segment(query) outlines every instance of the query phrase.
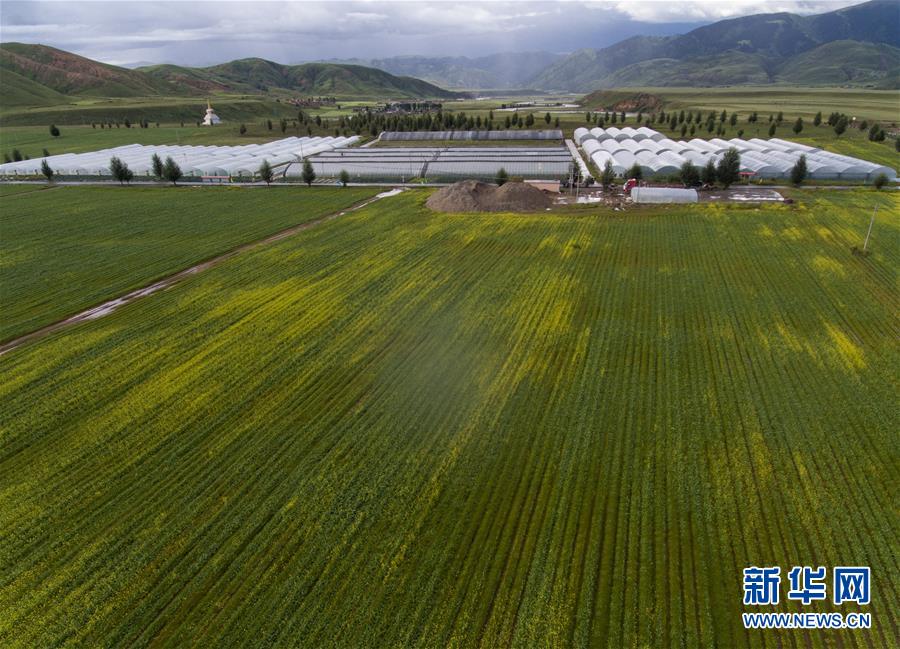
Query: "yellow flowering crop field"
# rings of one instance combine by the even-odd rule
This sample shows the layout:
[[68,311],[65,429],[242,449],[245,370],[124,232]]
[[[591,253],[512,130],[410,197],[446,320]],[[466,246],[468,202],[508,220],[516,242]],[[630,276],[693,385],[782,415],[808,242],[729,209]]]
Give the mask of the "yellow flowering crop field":
[[[431,213],[424,205],[428,190],[411,190],[225,262],[164,292],[0,356],[0,645],[7,647],[106,646],[489,647],[889,647],[896,641],[900,607],[897,501],[900,451],[898,397],[898,196],[871,190],[797,192],[792,206],[677,206],[615,212],[592,210],[527,215]],[[873,629],[866,631],[745,631],[741,623],[743,567],[804,565],[871,565]],[[856,254],[875,204],[880,207],[867,258]],[[778,610],[804,611],[796,601]]]

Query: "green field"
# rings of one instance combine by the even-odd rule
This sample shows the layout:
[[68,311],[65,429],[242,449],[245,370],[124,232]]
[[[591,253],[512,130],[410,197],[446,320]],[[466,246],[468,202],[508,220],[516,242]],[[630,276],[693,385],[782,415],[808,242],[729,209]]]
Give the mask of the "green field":
[[610,99],[615,101],[643,93],[657,95],[663,99],[665,110],[676,108],[699,108],[705,110],[749,112],[782,111],[795,117],[811,118],[820,110],[825,116],[832,112],[841,112],[860,119],[880,120],[887,123],[897,123],[900,119],[900,91],[853,88],[778,86],[735,86],[723,88],[717,87],[689,88],[667,87],[621,88],[598,91],[587,96],[585,106],[589,107],[597,100],[604,102]]
[[[0,340],[7,340],[36,329],[247,242],[336,211],[374,194],[378,190],[358,188],[180,188],[62,187],[41,191],[39,186],[3,186],[0,207],[0,293],[3,297],[3,316],[0,325]],[[24,196],[10,190],[32,192]]]
[[[220,264],[172,289],[0,357],[0,645],[11,647],[85,646],[528,647],[893,647],[898,623],[898,361],[899,198],[886,192],[797,191],[794,206],[702,206],[530,215],[442,215],[424,209],[425,191],[410,191]],[[751,565],[871,565],[873,580],[871,631],[743,631],[741,570]],[[854,257],[875,203],[880,209],[869,258]],[[829,611],[831,603],[781,603],[776,611]],[[46,210],[35,210],[34,231],[45,230]],[[39,202],[59,191],[16,199]]]
[[[15,106],[0,110],[0,122],[4,127],[17,126],[58,124],[63,125],[89,125],[101,121],[122,121],[126,118],[136,123],[142,118],[152,122],[171,123],[183,121],[187,124],[193,124],[204,117],[207,101],[205,97],[84,97],[68,96],[63,103],[57,102],[43,106]],[[292,118],[297,116],[297,109],[288,103],[276,101],[271,98],[252,95],[219,95],[213,98],[213,105],[222,119],[228,122],[250,121],[269,118]]]

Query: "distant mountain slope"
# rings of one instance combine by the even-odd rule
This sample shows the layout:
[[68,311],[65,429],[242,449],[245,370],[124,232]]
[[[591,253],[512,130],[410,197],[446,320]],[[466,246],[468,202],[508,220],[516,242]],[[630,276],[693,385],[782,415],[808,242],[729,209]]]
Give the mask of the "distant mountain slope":
[[327,95],[343,97],[378,98],[450,98],[458,95],[419,79],[396,76],[381,70],[354,65],[322,64],[284,65],[261,59],[244,59],[206,68],[194,68],[171,65],[157,65],[131,70],[102,63],[48,46],[34,44],[0,43],[0,80],[3,86],[0,96],[0,107],[42,106],[66,103],[68,98],[83,96],[112,97],[201,96],[219,92]]
[[110,97],[148,96],[168,93],[172,90],[167,83],[139,72],[102,63],[48,46],[17,43],[2,43],[0,47],[0,74],[12,73],[38,84],[53,92],[69,95],[105,96]]
[[66,96],[51,89],[33,80],[6,69],[0,68],[0,85],[2,85],[2,99],[0,105],[7,107],[34,106],[65,103],[67,100]]
[[732,51],[704,58],[683,60],[671,59],[653,59],[627,66],[609,75],[602,80],[602,87],[669,86],[692,86],[696,87],[745,84],[750,85],[762,85],[770,83],[773,78],[767,73],[765,60],[759,55]]
[[830,42],[791,58],[778,71],[779,80],[787,82],[798,83],[840,85],[858,83],[880,82],[892,74],[896,76],[900,69],[900,49],[886,44],[865,43],[851,40],[843,40]]
[[501,53],[480,57],[445,57],[403,56],[366,60],[360,59],[341,62],[359,64],[380,69],[395,75],[409,76],[425,80],[443,87],[463,89],[492,89],[519,88],[539,71],[562,59],[563,55],[540,51],[535,52]]
[[[679,36],[657,38],[635,37],[600,50],[580,50],[543,70],[526,83],[537,88],[583,91],[620,85],[720,85],[788,82],[808,85],[835,83],[883,85],[898,75],[897,64],[892,62],[891,50],[900,46],[900,4],[894,0],[875,0],[866,3],[814,16],[801,16],[788,13],[762,14],[720,21]],[[830,43],[834,45],[819,54],[830,58],[826,62],[811,58],[810,53]],[[850,69],[843,77],[835,70]],[[823,72],[823,63],[831,72]]]

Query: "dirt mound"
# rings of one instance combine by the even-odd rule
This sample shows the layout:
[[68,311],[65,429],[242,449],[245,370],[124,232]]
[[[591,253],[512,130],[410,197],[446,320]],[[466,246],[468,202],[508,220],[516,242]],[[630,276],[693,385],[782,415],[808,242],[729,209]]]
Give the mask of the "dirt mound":
[[554,202],[539,189],[522,182],[509,182],[500,187],[473,180],[467,180],[445,187],[434,193],[429,197],[426,204],[432,210],[444,212],[528,212],[543,211],[552,206]]
[[655,111],[662,107],[663,102],[659,96],[646,93],[638,93],[633,96],[617,102],[613,107],[614,110],[619,111],[633,112],[642,111]]

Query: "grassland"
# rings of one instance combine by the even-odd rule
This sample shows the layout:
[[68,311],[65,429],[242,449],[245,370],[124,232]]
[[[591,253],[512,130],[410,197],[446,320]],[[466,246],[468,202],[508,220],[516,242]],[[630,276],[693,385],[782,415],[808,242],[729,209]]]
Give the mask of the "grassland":
[[[4,127],[13,126],[46,125],[53,123],[60,125],[89,125],[93,122],[130,120],[135,123],[142,119],[146,119],[153,123],[181,123],[192,124],[203,117],[207,102],[205,97],[104,97],[74,97],[67,97],[67,103],[33,107],[15,106],[0,111],[0,122]],[[296,117],[297,111],[292,105],[264,97],[249,95],[219,95],[213,98],[213,104],[221,118],[229,122],[250,121],[267,118]]]
[[31,331],[239,245],[341,209],[374,194],[376,189],[348,188],[178,188],[62,187],[41,191],[33,186],[4,186],[0,206],[0,294],[3,298],[3,316],[0,325],[0,340],[6,340]]
[[[435,215],[424,209],[424,191],[411,191],[225,263],[170,290],[1,357],[0,412],[0,644],[11,647],[74,645],[396,647],[478,646],[679,647],[891,647],[899,621],[896,493],[898,462],[896,271],[900,255],[897,219],[879,218],[870,258],[853,257],[875,203],[884,215],[898,212],[897,196],[870,191],[797,193],[798,205],[759,208],[710,206],[551,215]],[[874,583],[871,632],[746,632],[741,628],[741,570],[747,565],[871,565]],[[777,610],[830,610],[832,605],[783,603]]]
[[711,87],[693,88],[664,87],[618,88],[614,90],[601,90],[586,96],[583,101],[586,107],[627,98],[639,93],[653,94],[663,99],[663,109],[697,108],[720,111],[726,108],[729,112],[782,111],[795,117],[811,118],[820,110],[825,116],[832,112],[840,112],[863,119],[878,120],[889,123],[897,123],[900,119],[898,108],[899,91],[852,88],[779,86],[735,86],[722,88]]

